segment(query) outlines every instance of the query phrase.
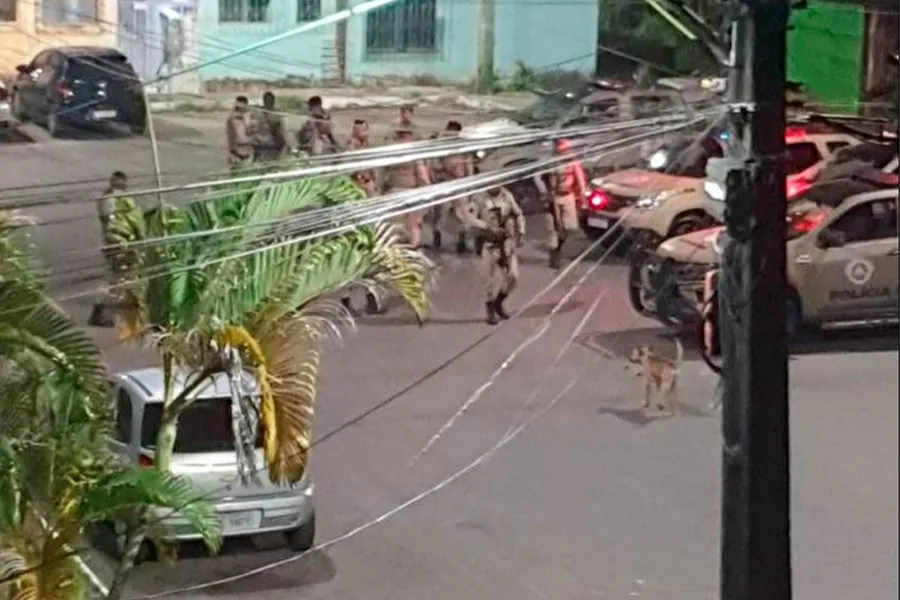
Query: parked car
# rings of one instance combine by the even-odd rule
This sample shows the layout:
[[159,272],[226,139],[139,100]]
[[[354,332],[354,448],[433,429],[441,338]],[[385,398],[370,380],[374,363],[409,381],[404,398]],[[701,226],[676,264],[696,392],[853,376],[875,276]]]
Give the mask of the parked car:
[[57,47],[39,52],[30,63],[17,66],[18,75],[13,83],[12,113],[20,121],[32,121],[46,126],[51,136],[58,137],[70,130],[119,123],[126,125],[135,133],[143,133],[146,121],[146,110],[144,96],[140,81],[134,69],[125,56],[115,49],[99,47]]
[[691,136],[684,135],[676,137],[667,143],[660,144],[644,164],[592,179],[592,185],[597,191],[589,199],[581,213],[581,225],[589,237],[598,237],[616,226],[621,216],[632,208],[640,199],[669,190],[681,190],[688,191],[701,189],[707,162],[712,157],[721,157],[723,153],[723,134],[726,122],[724,116],[710,123],[701,131]]
[[[590,94],[559,93],[540,95],[533,105],[505,117],[464,128],[463,137],[478,139],[504,134],[521,133],[541,128],[560,129],[598,125],[624,120],[651,117],[668,113],[685,113],[689,108],[678,91],[666,88],[650,89],[615,89],[607,86],[596,89]],[[479,151],[476,155],[478,170],[487,171],[532,163],[552,155],[551,142],[537,142],[518,146]],[[659,145],[657,140],[641,148],[633,147],[615,151],[592,161],[584,161],[588,169],[600,168],[613,169],[633,165],[641,160],[650,144]],[[508,186],[527,213],[535,212],[541,208],[538,190],[529,178]],[[608,136],[611,141],[625,134],[617,133]]]
[[[289,549],[303,552],[313,546],[315,534],[314,484],[307,473],[299,483],[289,488],[271,483],[265,470],[261,434],[258,441],[255,463],[264,469],[258,475],[259,484],[242,485],[239,479],[232,427],[232,401],[227,376],[223,373],[212,378],[200,388],[196,398],[180,417],[171,471],[189,479],[200,493],[211,502],[222,519],[224,537],[229,538],[275,532],[283,534]],[[162,417],[164,385],[163,371],[158,367],[118,373],[111,380],[111,401],[115,416],[116,428],[109,444],[114,453],[128,463],[149,467],[153,465],[156,441]],[[176,514],[157,514],[173,541],[180,542],[199,539],[198,533]],[[175,377],[176,395],[191,373],[182,370]],[[258,386],[248,373],[248,389],[258,390]],[[106,531],[114,530],[115,524],[101,524]]]
[[[723,144],[707,137],[697,149],[696,155],[688,157],[687,164],[680,169],[683,174],[695,176],[688,181],[672,181],[673,185],[654,189],[628,202],[608,203],[606,207],[589,206],[590,212],[587,216],[588,226],[603,218],[607,224],[622,221],[623,228],[629,230],[640,248],[651,250],[662,240],[713,225],[717,221],[706,209],[706,199],[702,183],[705,173],[706,162],[709,158],[722,156]],[[803,126],[790,126],[786,131],[786,173],[788,177],[788,197],[793,198],[807,188],[817,172],[820,165],[839,149],[860,143],[859,139],[844,133],[813,131]],[[611,182],[606,186],[613,189],[620,187]]]
[[12,117],[9,91],[5,83],[0,79],[0,135],[4,134],[8,131],[12,124]]
[[[787,246],[787,273],[790,290],[787,310],[789,331],[793,335],[806,326],[833,322],[896,319],[898,310],[897,176],[880,174],[875,181],[849,183],[836,180],[820,183],[810,189],[809,198],[790,215],[786,224]],[[716,227],[665,240],[654,252],[654,269],[645,272],[643,279],[628,283],[642,285],[644,302],[635,308],[669,326],[680,327],[694,324],[700,315],[700,303],[706,274],[717,267],[724,227]]]

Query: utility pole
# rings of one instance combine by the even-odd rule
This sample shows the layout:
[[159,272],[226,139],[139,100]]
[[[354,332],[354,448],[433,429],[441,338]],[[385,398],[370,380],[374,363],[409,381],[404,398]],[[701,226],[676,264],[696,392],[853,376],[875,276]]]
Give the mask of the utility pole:
[[495,37],[495,0],[478,0],[478,31],[477,56],[476,91],[482,94],[488,94],[494,91],[495,76],[494,67]]
[[720,600],[791,600],[790,504],[787,310],[788,300],[785,266],[786,183],[783,163],[785,118],[786,38],[790,0],[739,0],[733,4],[729,88],[732,131],[736,136],[735,155],[710,165],[710,179],[715,171],[724,179],[724,219],[727,229],[719,288],[719,321],[723,360],[723,446]]

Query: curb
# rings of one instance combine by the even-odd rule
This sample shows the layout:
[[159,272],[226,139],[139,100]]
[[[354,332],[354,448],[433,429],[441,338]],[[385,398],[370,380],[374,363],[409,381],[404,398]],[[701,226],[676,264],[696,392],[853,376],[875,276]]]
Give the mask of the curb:
[[[372,108],[393,108],[408,104],[416,106],[442,106],[450,108],[461,108],[482,111],[500,111],[509,112],[515,109],[507,104],[488,98],[480,98],[461,95],[445,95],[423,96],[415,98],[405,98],[400,96],[382,95],[376,95],[355,97],[351,96],[330,96],[324,95],[324,107],[329,110],[344,110]],[[177,112],[180,106],[190,105],[211,110],[227,110],[226,104],[218,100],[204,99],[181,102],[172,101],[150,100],[149,109],[155,112]]]

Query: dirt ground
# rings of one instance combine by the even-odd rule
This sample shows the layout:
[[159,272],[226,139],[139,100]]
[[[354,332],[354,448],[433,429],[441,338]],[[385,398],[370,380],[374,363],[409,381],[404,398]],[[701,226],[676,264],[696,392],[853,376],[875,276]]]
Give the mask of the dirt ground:
[[[225,145],[225,122],[228,113],[224,111],[203,111],[194,113],[167,113],[159,115],[156,119],[157,134],[160,139],[190,139],[195,143],[206,145]],[[383,143],[392,131],[393,123],[397,121],[399,108],[390,107],[333,110],[331,114],[334,124],[334,132],[337,139],[342,142],[348,137],[354,120],[358,118],[365,119],[370,125],[370,134],[373,145]],[[494,114],[439,107],[421,107],[416,109],[415,120],[425,136],[443,130],[449,120],[457,120],[464,126],[493,118]],[[295,144],[295,134],[305,120],[304,116],[296,112],[285,112],[283,114],[290,144]]]

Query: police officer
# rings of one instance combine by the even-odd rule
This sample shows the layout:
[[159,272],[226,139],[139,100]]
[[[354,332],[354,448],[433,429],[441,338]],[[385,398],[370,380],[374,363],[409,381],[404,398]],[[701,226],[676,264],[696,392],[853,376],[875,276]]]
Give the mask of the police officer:
[[[102,197],[98,199],[97,206],[98,216],[101,228],[102,252],[107,263],[110,285],[114,285],[123,273],[121,263],[118,259],[117,251],[114,245],[118,242],[111,234],[114,219],[119,213],[133,209],[135,205],[132,199],[127,196],[128,182],[126,174],[121,171],[116,171],[111,174],[108,186],[103,192]],[[90,324],[97,327],[112,327],[114,323],[110,312],[113,299],[111,294],[107,291],[107,298],[103,301],[94,305],[89,320]]]
[[[400,107],[397,121],[395,123],[394,131],[401,130],[409,131],[413,140],[418,140],[422,139],[421,133],[414,121],[414,106],[410,104],[405,104]],[[395,134],[389,133],[385,140],[388,143],[395,143]]]
[[[559,269],[561,265],[561,255],[562,247],[570,233],[579,229],[578,211],[580,201],[587,189],[587,180],[583,166],[579,160],[574,159],[550,174],[549,200],[547,210],[547,220],[549,256],[550,268]],[[564,156],[572,153],[571,145],[568,140],[560,139],[555,142],[555,151],[557,155]]]
[[[369,130],[368,123],[363,119],[355,119],[346,146],[349,151],[370,148]],[[377,175],[375,169],[365,169],[352,174],[351,178],[358,187],[364,192],[367,197],[377,196],[378,188]],[[378,297],[369,290],[366,290],[366,313],[371,314],[377,314],[384,311]],[[348,292],[342,297],[341,301],[345,308],[352,314],[356,314]]]
[[226,134],[228,158],[228,163],[231,169],[238,169],[250,163],[253,159],[254,149],[253,127],[249,116],[249,102],[246,96],[238,96],[235,100],[235,104],[226,121]]
[[[431,175],[426,162],[422,160],[414,160],[409,162],[386,167],[385,180],[385,190],[396,191],[413,189],[431,184]],[[408,244],[416,249],[421,248],[422,244],[422,229],[425,210],[415,210],[407,214],[404,222]],[[416,140],[414,131],[403,125],[398,125],[395,130],[393,139],[394,143],[408,143]]]
[[320,155],[339,151],[340,146],[335,139],[332,132],[330,115],[324,108],[323,99],[319,96],[311,96],[307,102],[307,120],[301,128],[296,132],[297,150],[310,155]]
[[486,317],[487,324],[496,325],[499,319],[508,319],[509,315],[506,311],[503,304],[516,285],[519,274],[517,249],[523,245],[525,230],[524,216],[512,194],[504,187],[491,188],[487,193],[476,196],[475,202],[474,215],[470,220],[470,225],[479,230],[479,234],[484,240],[481,251],[480,269],[484,282]]
[[254,161],[268,162],[280,160],[287,146],[284,130],[284,123],[281,115],[276,112],[275,103],[275,94],[268,90],[263,96],[263,109],[256,117],[255,130],[256,128],[254,155]]
[[[458,154],[441,158],[439,164],[439,172],[441,180],[448,180],[469,177],[474,174],[474,164],[473,157],[469,154]],[[457,233],[456,252],[461,255],[467,252],[467,243],[466,226],[470,209],[470,197],[465,197],[453,202],[452,213],[457,221]],[[447,211],[439,205],[433,209],[434,235],[434,247],[439,250],[441,243],[441,229],[446,217],[451,211]],[[450,120],[447,124],[442,137],[452,138],[461,135],[462,125],[457,121]]]
[[[370,148],[369,126],[366,120],[362,119],[355,119],[346,146],[347,151],[360,150]],[[351,177],[358,187],[363,190],[367,197],[372,197],[377,195],[378,187],[377,174],[376,170],[370,168],[355,172]]]

